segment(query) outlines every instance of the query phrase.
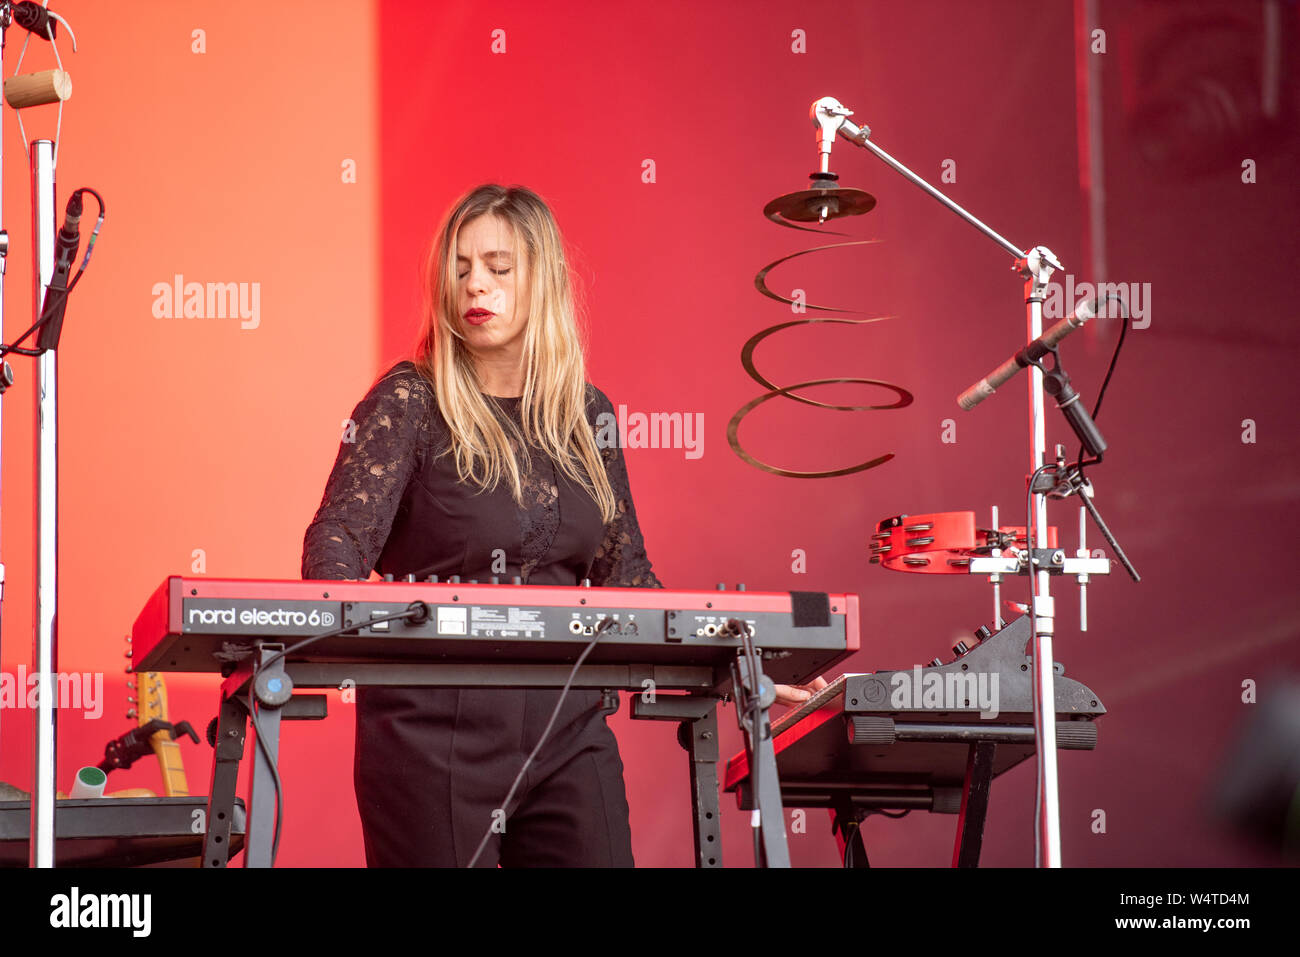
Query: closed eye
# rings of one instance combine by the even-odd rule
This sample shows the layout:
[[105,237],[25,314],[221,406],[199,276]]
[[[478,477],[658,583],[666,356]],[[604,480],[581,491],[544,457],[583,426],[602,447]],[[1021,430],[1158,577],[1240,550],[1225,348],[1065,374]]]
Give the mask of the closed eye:
[[[497,275],[505,275],[513,271],[509,268],[500,270],[494,269],[490,271]],[[458,273],[458,279],[464,280],[470,274],[466,273]]]

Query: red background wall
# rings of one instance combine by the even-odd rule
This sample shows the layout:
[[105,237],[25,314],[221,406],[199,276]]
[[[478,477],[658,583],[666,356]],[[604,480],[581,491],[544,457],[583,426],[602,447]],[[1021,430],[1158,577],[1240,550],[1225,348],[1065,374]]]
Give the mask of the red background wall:
[[[903,668],[941,654],[990,616],[985,582],[898,575],[867,566],[866,537],[886,515],[966,509],[1020,514],[1028,455],[1023,382],[968,414],[952,398],[1023,340],[1023,304],[1007,256],[866,153],[837,142],[832,163],[843,183],[875,193],[879,207],[844,230],[881,243],[807,257],[773,271],[773,288],[895,319],[866,326],[791,329],[758,348],[757,363],[777,383],[850,375],[896,381],[917,396],[906,410],[846,414],[771,402],[746,419],[740,436],[755,455],[801,471],[845,466],[892,450],[895,460],[869,472],[816,482],[776,477],[743,464],[726,446],[727,420],[761,390],[740,369],[740,345],[790,313],[754,292],[753,274],[778,257],[825,240],[767,224],[760,210],[773,196],[804,187],[816,161],[808,104],[826,94],[846,102],[886,150],[937,184],[945,159],[957,165],[948,193],[1019,245],[1049,244],[1079,281],[1088,280],[1075,101],[1075,30],[1070,4],[979,3],[563,4],[152,3],[125,21],[98,3],[56,4],[76,29],[81,53],[63,52],[76,87],[64,117],[58,194],[87,183],[106,193],[111,212],[92,267],[72,301],[60,356],[62,403],[61,669],[104,672],[110,706],[98,722],[65,713],[60,728],[60,786],[123,730],[122,637],[163,576],[200,570],[211,576],[292,578],[345,418],[378,371],[405,355],[416,333],[420,262],[440,215],[461,191],[484,181],[525,183],[549,199],[570,245],[590,316],[590,379],[630,410],[704,413],[704,456],[648,448],[627,454],[649,555],[668,587],[844,591],[862,594],[864,649],[844,670]],[[1178,29],[1172,4],[1102,3],[1110,280],[1152,284],[1151,326],[1131,333],[1099,422],[1114,450],[1094,475],[1101,509],[1145,577],[1139,587],[1117,572],[1089,589],[1090,631],[1078,633],[1075,588],[1058,585],[1057,659],[1107,704],[1097,751],[1060,756],[1063,859],[1070,865],[1243,865],[1275,860],[1211,821],[1208,795],[1246,717],[1241,682],[1253,678],[1266,698],[1300,662],[1285,532],[1297,503],[1296,342],[1288,303],[1295,252],[1297,150],[1293,136],[1196,171],[1142,161],[1125,106],[1143,94],[1143,52]],[[351,784],[351,714],[335,693],[329,721],[290,726],[281,756],[287,806],[280,862],[288,866],[364,863]],[[668,726],[627,720],[614,718],[625,759],[637,863],[684,866],[692,860],[685,758]],[[8,570],[0,662],[8,672],[31,659],[31,362],[15,359],[20,384],[4,398],[3,558]],[[151,288],[178,273],[195,280],[261,283],[261,324],[154,317]],[[983,863],[1020,866],[1033,862],[1034,767],[1024,764],[995,783]],[[7,340],[30,316],[27,181],[13,125],[6,119],[5,218],[16,248],[9,264]],[[915,814],[865,825],[873,864],[946,865],[954,819]],[[1095,398],[1118,325],[1104,320],[1066,345],[1067,366],[1087,400]],[[31,712],[0,712],[0,780],[31,786]],[[171,677],[172,714],[203,727],[216,708],[214,679]],[[834,844],[818,811],[790,844],[797,865],[834,865]],[[724,797],[724,859],[749,864],[748,817]],[[184,744],[191,784],[206,784],[211,751]],[[142,762],[110,785],[158,787],[157,770]],[[1051,511],[1072,546],[1078,511],[1071,502]],[[741,746],[730,709],[722,713],[724,755]],[[826,401],[863,402],[862,386],[821,390]],[[53,133],[53,116],[30,111],[27,130]],[[1244,157],[1257,159],[1258,183],[1241,183]],[[807,53],[792,52],[793,30],[806,31]],[[1064,423],[1050,418],[1049,441],[1065,441]],[[1245,418],[1257,422],[1257,442],[1242,443]],[[505,53],[492,53],[493,30],[504,30]]]

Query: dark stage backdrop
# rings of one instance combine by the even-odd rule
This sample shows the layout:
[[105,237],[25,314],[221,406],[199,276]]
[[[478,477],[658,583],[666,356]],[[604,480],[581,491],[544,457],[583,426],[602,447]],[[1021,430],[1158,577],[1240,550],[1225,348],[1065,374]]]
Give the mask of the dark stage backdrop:
[[[837,141],[831,168],[880,201],[874,213],[838,224],[846,237],[799,233],[767,223],[760,210],[772,197],[804,187],[816,161],[810,102],[837,96],[885,149],[1021,246],[1049,245],[1068,268],[1057,283],[1120,282],[1139,307],[1098,421],[1113,449],[1093,473],[1099,506],[1144,577],[1137,586],[1119,570],[1089,587],[1089,631],[1079,633],[1076,588],[1058,582],[1056,659],[1105,702],[1097,751],[1060,754],[1061,832],[1066,865],[1259,865],[1281,860],[1270,847],[1243,842],[1211,817],[1211,799],[1245,722],[1298,671],[1300,615],[1287,552],[1299,493],[1293,306],[1297,189],[1293,5],[1272,34],[1263,3],[1179,4],[1103,0],[1096,23],[1077,26],[1071,3],[424,3],[162,4],[130,32],[94,3],[63,4],[85,47],[86,99],[69,107],[59,193],[87,181],[107,191],[112,214],[65,340],[62,668],[105,674],[105,716],[63,715],[60,785],[123,730],[120,637],[166,573],[296,578],[301,544],[352,406],[379,371],[408,354],[417,332],[421,264],[439,217],[460,193],[482,182],[525,183],[549,200],[565,234],[586,307],[590,379],[630,412],[703,415],[702,447],[628,450],[631,482],[650,557],[667,587],[850,592],[862,595],[863,649],[843,671],[907,668],[940,655],[992,616],[985,581],[901,575],[866,564],[875,521],[897,514],[999,507],[1005,523],[1021,524],[1029,454],[1024,380],[966,414],[953,398],[1024,340],[1023,293],[1007,255],[864,151]],[[739,437],[758,458],[803,472],[841,467],[893,452],[888,464],[849,476],[804,481],[755,470],[727,447],[727,421],[762,390],[740,367],[740,348],[754,332],[798,316],[753,288],[760,268],[800,248],[855,239],[878,240],[793,260],[768,276],[776,292],[888,320],[791,328],[757,348],[759,370],[779,384],[841,376],[890,381],[915,394],[905,410],[842,413],[773,400],[744,420]],[[359,866],[364,860],[351,782],[352,713],[334,693],[328,721],[288,727],[281,761],[286,797],[282,864]],[[669,725],[628,720],[626,706],[613,721],[624,755],[637,863],[686,866],[692,859],[686,760]],[[5,397],[4,670],[30,661],[30,394]],[[153,286],[174,276],[263,284],[258,326],[158,315]],[[1034,767],[1029,761],[994,782],[982,860],[993,867],[1033,863]],[[954,818],[918,813],[864,826],[873,865],[942,867],[950,860]],[[1080,58],[1100,82],[1099,189],[1105,189],[1104,263],[1090,246],[1076,86]],[[1065,344],[1066,365],[1087,402],[1094,402],[1122,320],[1104,318]],[[30,786],[31,713],[0,713],[0,780]],[[790,818],[793,862],[833,867],[838,861],[824,811]],[[176,677],[172,713],[202,726],[215,711],[215,681]],[[751,863],[749,818],[724,796],[724,861]],[[809,394],[841,405],[891,402],[880,388],[842,385]],[[6,208],[12,227],[27,215],[22,166],[6,165]],[[211,751],[183,745],[192,783],[206,784]],[[1056,502],[1049,513],[1074,548],[1078,506]],[[142,763],[110,786],[157,786],[157,770]],[[153,91],[140,64],[147,52],[175,82]],[[731,708],[721,717],[724,756],[741,748]],[[10,305],[26,292],[26,265],[11,261]],[[1051,412],[1048,442],[1068,440],[1063,421]]]

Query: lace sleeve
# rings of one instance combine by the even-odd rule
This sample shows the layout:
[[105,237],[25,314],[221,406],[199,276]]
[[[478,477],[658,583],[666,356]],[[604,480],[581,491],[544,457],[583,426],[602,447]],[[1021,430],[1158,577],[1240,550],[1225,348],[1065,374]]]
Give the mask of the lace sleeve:
[[367,579],[384,547],[408,482],[422,463],[428,434],[431,393],[427,384],[409,364],[401,364],[384,376],[356,406],[325,488],[322,502],[305,534],[302,562],[303,579]]
[[[603,540],[597,551],[588,577],[595,587],[664,587],[655,574],[646,553],[643,537],[636,517],[625,460],[621,446],[622,438],[615,429],[616,443],[600,449],[616,504],[616,516],[605,526]],[[593,423],[600,414],[615,415],[612,403],[604,393],[591,386]]]

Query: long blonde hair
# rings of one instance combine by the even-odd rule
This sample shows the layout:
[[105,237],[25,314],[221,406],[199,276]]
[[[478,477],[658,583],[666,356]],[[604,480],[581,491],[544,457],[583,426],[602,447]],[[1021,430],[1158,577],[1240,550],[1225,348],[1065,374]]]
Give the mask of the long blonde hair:
[[[452,444],[440,454],[455,453],[459,481],[470,480],[489,491],[505,478],[519,507],[524,507],[520,465],[515,450],[523,454],[527,468],[531,468],[530,443],[553,458],[560,468],[592,495],[606,524],[616,516],[616,506],[602,458],[586,416],[585,342],[579,326],[562,238],[550,209],[536,193],[524,187],[486,184],[469,191],[450,209],[435,238],[426,263],[424,317],[413,363],[434,389],[437,406],[448,425]],[[485,214],[495,214],[511,225],[526,254],[530,306],[523,341],[525,383],[522,404],[523,436],[515,423],[496,414],[483,394],[473,358],[451,318],[458,315],[456,245],[459,228]]]

